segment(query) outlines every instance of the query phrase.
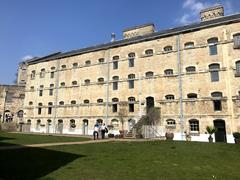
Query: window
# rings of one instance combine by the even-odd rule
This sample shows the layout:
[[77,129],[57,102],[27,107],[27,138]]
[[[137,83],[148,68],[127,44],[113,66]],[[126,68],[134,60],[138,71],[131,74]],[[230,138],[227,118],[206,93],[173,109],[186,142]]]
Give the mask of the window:
[[145,51],[145,55],[150,56],[154,55],[153,54],[153,50],[152,49],[148,49]]
[[90,79],[87,79],[83,82],[85,82],[85,85],[89,85],[90,83]]
[[33,102],[31,101],[29,101],[29,105],[33,105]]
[[174,100],[174,95],[166,95],[165,98],[167,100]]
[[23,113],[24,115],[23,110],[19,110],[17,113],[17,117],[19,118],[23,118]]
[[71,118],[70,122],[69,126],[70,124],[70,129],[74,129],[76,126],[75,121],[76,120],[72,119]]
[[57,69],[53,66],[49,69],[53,70]]
[[103,64],[105,60],[103,59],[105,58],[101,58],[99,59],[98,60],[99,64]]
[[54,84],[50,84],[50,87],[53,88],[54,86]]
[[97,103],[103,103],[103,99],[99,99],[98,98]]
[[116,119],[112,119],[111,121],[111,125],[112,125],[114,130],[117,130],[119,126],[119,121]]
[[66,69],[66,65],[62,65],[61,67],[62,69]]
[[184,44],[185,49],[192,48],[194,47],[194,42],[188,42]]
[[73,105],[77,104],[76,103],[76,100],[72,100],[71,103]]
[[73,68],[77,68],[78,67],[78,63],[73,63]]
[[215,82],[219,81],[219,75],[220,65],[218,64],[211,64],[210,66],[209,64],[209,69],[211,76],[211,82]]
[[103,83],[104,82],[104,78],[98,78],[98,83]]
[[113,62],[113,69],[118,69],[118,64],[119,56],[115,56],[112,58]]
[[166,120],[167,126],[175,126],[176,125],[176,121],[172,119],[168,119]]
[[41,90],[43,89],[39,90],[39,96],[43,96],[43,90]]
[[134,67],[134,65],[135,53],[129,53],[128,56],[128,61],[129,67]]
[[60,101],[59,104],[60,105],[64,105],[64,101]]
[[34,90],[34,86],[31,86],[30,89],[32,92]]
[[31,124],[31,120],[29,118],[27,121],[27,124]]
[[195,133],[198,132],[199,132],[199,121],[195,119],[191,119],[193,120],[189,120],[190,130],[190,131],[194,133],[195,131]]
[[149,78],[152,77],[153,77],[154,73],[150,71],[148,72],[147,73],[146,71],[145,76]]
[[118,109],[117,105],[119,100],[117,99],[119,98],[113,98],[112,101],[112,112],[117,112],[118,110]]
[[48,114],[52,114],[52,107],[53,103],[51,102],[49,102],[48,105],[49,106],[48,109]]
[[223,95],[222,96],[222,92],[215,92],[211,93],[211,95],[213,99],[214,112],[215,111],[221,111],[222,109],[221,99]]
[[196,72],[196,67],[192,66],[188,66],[190,67],[186,67],[186,71],[187,73],[191,73]]
[[40,74],[40,78],[44,78],[45,76],[45,72],[46,74],[44,67],[42,70],[41,68]]
[[240,33],[233,35],[234,47],[236,49],[240,48]]
[[77,85],[77,81],[72,81],[72,85],[75,86]]
[[87,99],[85,99],[84,102],[84,104],[89,104],[91,102]]
[[52,96],[53,94],[53,89],[49,89],[49,96]]
[[130,97],[128,98],[129,108],[129,112],[134,112],[134,106],[135,98],[134,97]]
[[134,89],[134,84],[135,74],[130,74],[129,76],[128,74],[128,79],[129,89]]
[[240,75],[240,60],[236,62],[236,75]]
[[85,65],[88,66],[92,65],[91,64],[91,62],[92,61],[89,60],[85,61]]
[[41,115],[42,111],[42,108],[40,107],[38,107],[38,115]]
[[61,82],[60,85],[62,87],[66,86],[65,85],[65,82]]
[[173,50],[172,46],[168,46],[164,47],[164,52],[171,52]]
[[44,88],[44,85],[41,85],[38,87],[43,88]]
[[31,73],[31,79],[34,79],[36,74],[36,71],[34,69]]
[[25,94],[21,94],[18,96],[22,99],[26,98],[25,97]]
[[209,53],[209,55],[217,55],[217,48],[218,38],[210,38],[212,39],[208,39]]
[[118,83],[119,77],[117,76],[115,76],[111,79],[113,79],[113,90],[118,90]]
[[187,97],[190,99],[196,99],[197,98],[197,94],[193,93],[189,93],[188,95],[187,93]]
[[164,72],[164,73],[166,76],[170,76],[173,75],[173,70],[171,69],[166,69]]
[[54,78],[54,73],[56,72],[51,72],[50,74],[50,78]]
[[41,120],[37,120],[36,126],[36,130],[40,130]]

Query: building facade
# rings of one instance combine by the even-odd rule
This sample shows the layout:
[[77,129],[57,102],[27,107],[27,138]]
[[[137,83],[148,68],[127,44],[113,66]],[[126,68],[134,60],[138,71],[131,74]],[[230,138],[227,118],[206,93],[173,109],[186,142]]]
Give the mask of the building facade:
[[175,140],[185,139],[183,131],[189,132],[192,136],[192,140],[201,141],[207,141],[206,126],[214,126],[219,129],[215,136],[215,141],[222,141],[233,142],[232,132],[240,130],[240,48],[240,14],[224,16],[223,7],[219,6],[201,11],[201,22],[184,26],[156,32],[153,24],[147,24],[124,30],[123,35],[124,39],[104,44],[63,53],[59,52],[43,57],[27,61],[27,75],[24,105],[24,121],[31,124],[31,132],[62,133],[92,134],[94,123],[103,122],[108,125],[112,125],[116,134],[121,126],[119,111],[124,110],[124,119],[125,117],[124,129],[130,130],[135,123],[145,114],[147,109],[154,106],[160,108],[160,125],[165,127],[167,131],[173,131]]

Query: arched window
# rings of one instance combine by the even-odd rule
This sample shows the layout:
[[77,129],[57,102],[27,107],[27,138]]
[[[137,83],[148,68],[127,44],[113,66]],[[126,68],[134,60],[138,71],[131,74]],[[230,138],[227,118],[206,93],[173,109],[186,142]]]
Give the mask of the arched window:
[[170,95],[166,95],[165,98],[167,100],[174,100],[174,95],[168,94]]
[[220,65],[216,63],[211,64],[209,65],[209,69],[211,76],[211,82],[215,82],[219,81],[219,75]]
[[197,94],[193,93],[189,93],[188,95],[187,93],[187,97],[190,99],[196,99],[197,98]]
[[21,111],[17,111],[19,112],[17,114],[18,118],[23,118],[23,110],[19,110]]
[[60,105],[64,105],[64,101],[60,101],[59,104]]
[[167,126],[175,126],[176,125],[176,121],[173,119],[168,119],[166,120]]
[[31,119],[28,119],[27,122],[27,124],[31,124]]
[[186,68],[186,72],[189,73],[196,72],[196,67],[194,66],[189,66],[187,67]]
[[98,78],[98,83],[103,83],[104,82],[104,78],[100,77],[102,78]]
[[152,56],[153,54],[153,49],[148,49],[145,51],[145,55]]
[[118,90],[118,83],[119,77],[117,76],[113,76],[112,80],[113,78],[113,90]]
[[218,38],[216,37],[212,38],[211,38],[206,41],[208,41],[209,51],[209,55],[217,55],[217,48]]
[[167,52],[171,52],[173,50],[172,46],[166,46],[165,48],[164,46],[164,51]]
[[213,99],[213,103],[214,111],[221,111],[222,109],[221,99],[223,95],[222,96],[222,92],[215,92],[211,93],[211,95]]
[[131,52],[133,53],[129,53],[128,56],[128,61],[129,67],[134,67],[135,55],[135,53]]
[[61,66],[62,69],[66,69],[66,65],[64,64],[62,65]]
[[36,125],[36,130],[39,131],[40,129],[41,121],[42,120],[38,119]]
[[240,60],[238,61],[236,61],[236,75],[240,75]]
[[113,62],[113,69],[118,69],[118,64],[119,56],[115,56],[112,58]]
[[133,97],[129,97],[128,100],[129,112],[134,112],[134,108],[135,98]]
[[90,79],[87,79],[83,82],[85,82],[85,85],[89,85],[90,83]]
[[53,104],[54,103],[50,102],[49,101],[48,106],[52,106]]
[[74,129],[76,126],[75,121],[76,120],[72,119],[71,118],[70,122],[69,126],[70,124],[70,129]]
[[240,48],[240,33],[235,34],[233,35],[234,47],[236,49]]
[[97,103],[100,103],[98,104],[103,103],[103,99],[97,99]]
[[32,71],[30,77],[31,75],[31,79],[34,79],[36,74],[36,71],[34,70]]
[[85,65],[87,66],[91,65],[91,61],[90,60],[86,60],[88,61],[85,61]]
[[75,86],[77,85],[77,81],[72,81],[72,85]]
[[212,92],[211,95],[212,97],[217,98],[222,98],[223,94],[222,96],[222,92]]
[[128,78],[129,89],[133,89],[134,88],[134,84],[135,74],[130,74],[129,73]]
[[119,125],[119,121],[116,119],[112,119],[111,121],[111,125],[112,125],[114,130],[118,130]]
[[186,49],[195,47],[194,46],[194,42],[186,42],[184,45],[185,50]]
[[85,99],[84,102],[84,104],[89,104],[91,102],[87,99]]
[[57,69],[53,66],[49,69],[53,70]]
[[76,100],[72,100],[71,103],[73,105],[77,104],[76,103]]
[[198,133],[199,131],[199,121],[195,119],[191,119],[190,121],[189,119],[189,127],[190,125],[189,129],[190,127],[190,132],[193,133]]
[[99,58],[98,60],[99,64],[100,64],[104,63],[105,59],[103,58]]
[[29,101],[29,105],[33,105],[33,102],[31,101]]
[[62,87],[66,86],[65,85],[65,82],[61,82],[60,85]]
[[48,106],[48,114],[52,114],[52,108],[53,104],[54,103],[50,102],[48,104],[49,108]]
[[73,63],[73,68],[77,68],[78,67],[78,63]]
[[173,75],[173,70],[171,69],[166,69],[165,71],[164,69],[164,73],[166,76],[170,76]]
[[153,77],[154,75],[155,74],[151,71],[149,71],[145,73],[145,76],[148,77]]
[[132,52],[128,54],[128,57],[131,58],[135,58],[135,53]]
[[45,76],[45,74],[46,72],[44,68],[42,70],[41,68],[40,74],[40,78],[44,78]]
[[49,84],[50,88],[54,87],[54,84],[50,84],[50,86]]
[[113,98],[112,101],[112,112],[117,112],[118,111],[118,107],[117,103],[119,102],[118,98]]
[[38,106],[43,106],[43,104],[42,103],[38,103]]
[[119,60],[119,56],[113,56],[112,60]]

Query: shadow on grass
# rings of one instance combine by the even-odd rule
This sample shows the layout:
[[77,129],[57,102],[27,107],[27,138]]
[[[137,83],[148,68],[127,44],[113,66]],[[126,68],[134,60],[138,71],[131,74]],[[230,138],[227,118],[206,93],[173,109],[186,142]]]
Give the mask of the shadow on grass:
[[[30,148],[24,147],[26,148],[12,149],[4,150],[0,150],[0,180],[17,179],[36,179],[44,176],[75,160],[76,159],[84,156],[75,154],[57,151],[47,149],[39,148]],[[20,145],[13,144],[1,142],[2,140],[13,139],[5,137],[0,137],[0,146],[14,146],[23,147]]]

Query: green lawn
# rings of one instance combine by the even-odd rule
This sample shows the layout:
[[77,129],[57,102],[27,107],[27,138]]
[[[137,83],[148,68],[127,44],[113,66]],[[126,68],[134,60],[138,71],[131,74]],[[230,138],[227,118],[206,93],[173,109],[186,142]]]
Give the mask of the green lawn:
[[44,143],[61,142],[65,142],[70,141],[68,142],[79,141],[84,141],[89,140],[89,138],[77,137],[68,137],[60,136],[42,135],[32,135],[28,134],[10,133],[0,132],[0,146],[9,146],[19,144],[23,145],[28,144],[37,144]]
[[95,179],[112,180],[119,179],[123,180],[142,179],[175,179],[179,180],[212,179],[224,179],[228,180],[235,179],[240,179],[240,146],[235,144],[207,143],[167,141],[153,141],[149,142],[115,142],[91,144],[79,145],[59,146],[44,148],[35,148],[0,151],[0,162],[5,162],[0,164],[0,179],[34,179],[38,178],[47,179]]

